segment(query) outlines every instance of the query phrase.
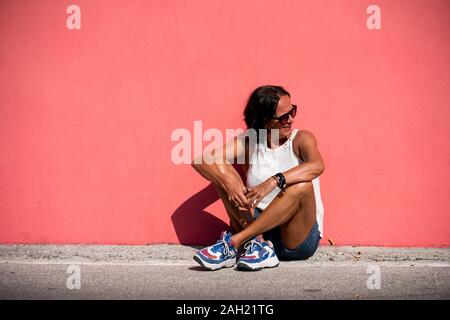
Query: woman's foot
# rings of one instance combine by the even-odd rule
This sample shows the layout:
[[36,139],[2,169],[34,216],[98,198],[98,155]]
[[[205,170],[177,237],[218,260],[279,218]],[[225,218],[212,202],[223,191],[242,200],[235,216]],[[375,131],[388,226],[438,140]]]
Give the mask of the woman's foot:
[[274,250],[273,245],[270,241],[262,242],[256,238],[254,238],[245,244],[246,251],[244,255],[240,257],[237,265],[237,269],[242,270],[256,271],[260,270],[264,268],[270,268],[275,267],[279,265],[279,261],[276,255]]
[[225,231],[221,233],[221,238],[213,245],[205,248],[197,252],[192,258],[203,267],[208,270],[216,270],[225,267],[233,267],[236,263],[236,249],[232,243],[231,238],[231,233]]

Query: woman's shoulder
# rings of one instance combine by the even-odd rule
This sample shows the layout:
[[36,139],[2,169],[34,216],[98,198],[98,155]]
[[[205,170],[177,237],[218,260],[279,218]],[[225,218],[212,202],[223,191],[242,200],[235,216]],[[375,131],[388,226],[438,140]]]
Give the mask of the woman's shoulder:
[[297,129],[297,132],[294,138],[294,143],[298,143],[310,140],[315,140],[315,138],[312,132],[308,130],[302,129]]
[[295,137],[294,138],[293,143],[293,147],[296,154],[303,162],[304,160],[301,155],[303,153],[301,152],[302,148],[306,148],[304,147],[312,143],[316,144],[316,140],[312,132],[308,130],[302,129],[297,129],[297,132]]

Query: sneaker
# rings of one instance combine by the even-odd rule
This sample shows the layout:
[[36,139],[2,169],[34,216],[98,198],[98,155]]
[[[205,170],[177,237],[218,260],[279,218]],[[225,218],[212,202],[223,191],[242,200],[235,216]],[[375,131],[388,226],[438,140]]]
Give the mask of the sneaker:
[[237,265],[237,269],[242,270],[246,270],[255,271],[260,270],[264,268],[270,268],[275,267],[279,265],[279,261],[276,255],[271,241],[261,242],[255,238],[254,238],[245,244],[246,250],[245,255],[240,258]]
[[208,270],[216,270],[225,267],[233,267],[236,263],[236,251],[235,247],[231,243],[231,233],[225,231],[221,233],[221,238],[214,245],[207,247],[197,252],[192,258],[203,267]]

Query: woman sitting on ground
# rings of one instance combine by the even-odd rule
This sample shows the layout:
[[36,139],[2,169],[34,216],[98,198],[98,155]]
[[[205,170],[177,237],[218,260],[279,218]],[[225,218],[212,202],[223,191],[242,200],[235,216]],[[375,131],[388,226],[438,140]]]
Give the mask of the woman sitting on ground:
[[[321,200],[319,176],[324,172],[324,163],[319,151],[316,140],[311,132],[292,128],[293,121],[297,113],[297,106],[292,104],[290,94],[280,86],[263,86],[256,89],[251,95],[244,111],[247,132],[234,138],[224,146],[193,160],[192,166],[204,177],[214,184],[230,219],[231,232],[224,231],[217,243],[201,250],[194,255],[194,260],[206,269],[211,270],[237,265],[237,269],[254,270],[278,266],[279,260],[306,260],[314,254],[322,237],[323,223],[323,205]],[[237,162],[242,159],[242,166],[247,178],[246,186],[232,164]],[[243,244],[246,251],[238,258],[237,251]]]

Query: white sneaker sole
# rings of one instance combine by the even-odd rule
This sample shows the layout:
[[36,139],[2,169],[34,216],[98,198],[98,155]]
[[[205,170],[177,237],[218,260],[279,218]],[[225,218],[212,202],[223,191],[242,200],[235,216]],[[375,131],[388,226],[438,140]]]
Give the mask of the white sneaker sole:
[[273,268],[278,266],[279,265],[279,261],[276,255],[266,260],[256,263],[247,263],[243,261],[239,261],[237,264],[237,269],[241,270],[256,271],[262,270],[264,268]]
[[194,260],[198,263],[204,268],[211,271],[216,270],[223,268],[227,268],[232,267],[236,264],[236,258],[234,258],[228,259],[218,264],[215,264],[209,263],[203,260],[196,254],[193,257]]

